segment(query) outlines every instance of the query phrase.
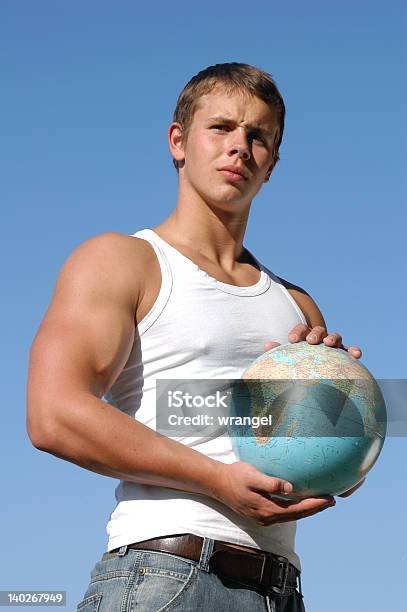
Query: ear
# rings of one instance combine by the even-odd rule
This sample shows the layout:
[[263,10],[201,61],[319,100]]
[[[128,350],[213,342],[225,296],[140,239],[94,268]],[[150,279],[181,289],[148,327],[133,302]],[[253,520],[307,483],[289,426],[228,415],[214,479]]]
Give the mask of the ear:
[[183,130],[181,124],[177,122],[172,122],[168,130],[168,140],[170,151],[172,156],[177,162],[181,162],[185,159],[183,138]]

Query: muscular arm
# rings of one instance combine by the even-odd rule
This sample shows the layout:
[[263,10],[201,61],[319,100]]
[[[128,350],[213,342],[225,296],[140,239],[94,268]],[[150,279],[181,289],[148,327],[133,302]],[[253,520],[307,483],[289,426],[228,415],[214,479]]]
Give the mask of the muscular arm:
[[134,340],[135,310],[143,295],[142,271],[148,264],[147,248],[133,238],[114,234],[103,234],[82,244],[67,260],[61,271],[50,306],[41,324],[30,351],[27,403],[27,430],[32,443],[38,448],[90,470],[112,477],[144,483],[161,485],[211,495],[216,478],[218,463],[201,454],[155,432],[100,399],[113,383],[126,363]]

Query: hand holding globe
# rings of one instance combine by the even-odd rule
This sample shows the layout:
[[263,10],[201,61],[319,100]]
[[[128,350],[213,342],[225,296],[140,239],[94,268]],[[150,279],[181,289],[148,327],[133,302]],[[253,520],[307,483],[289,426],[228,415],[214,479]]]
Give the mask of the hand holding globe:
[[[344,347],[342,340],[342,336],[337,332],[328,333],[325,327],[318,325],[311,328],[304,324],[297,324],[290,332],[287,339],[292,343],[296,343],[302,341],[307,341],[309,344],[314,345],[322,343],[332,348],[339,348],[344,350],[357,359],[361,358],[362,352],[359,346]],[[264,351],[267,351],[280,345],[279,342],[271,340],[264,345]]]
[[[360,487],[376,460],[383,446],[386,429],[386,414],[384,401],[377,383],[365,367],[357,362],[358,348],[353,346],[355,357],[348,351],[331,348],[318,337],[315,345],[302,341],[281,346],[276,341],[265,346],[272,348],[260,357],[244,372],[241,384],[236,386],[232,400],[232,410],[235,415],[247,416],[272,414],[273,425],[255,430],[249,426],[232,426],[229,431],[234,449],[239,459],[255,467],[264,474],[292,482],[294,490],[287,496],[278,491],[272,494],[281,498],[299,500],[312,497],[339,495],[346,498]],[[343,345],[338,333],[333,344]]]
[[282,479],[265,475],[254,467],[243,461],[239,461],[231,464],[218,463],[216,467],[218,471],[216,478],[216,491],[212,491],[213,496],[240,515],[254,520],[258,525],[267,526],[274,524],[299,520],[313,515],[335,505],[335,499],[331,496],[315,497],[293,501],[283,497],[286,491],[292,491],[292,486]]

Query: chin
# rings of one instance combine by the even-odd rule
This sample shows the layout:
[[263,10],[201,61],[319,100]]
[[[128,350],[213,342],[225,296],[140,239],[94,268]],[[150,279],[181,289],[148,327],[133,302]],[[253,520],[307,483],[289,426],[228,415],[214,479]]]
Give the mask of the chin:
[[242,189],[232,184],[217,185],[213,185],[208,188],[208,183],[201,189],[196,189],[203,200],[212,208],[220,208],[224,210],[239,209],[244,210],[250,203],[253,198],[248,192],[246,194],[246,189]]

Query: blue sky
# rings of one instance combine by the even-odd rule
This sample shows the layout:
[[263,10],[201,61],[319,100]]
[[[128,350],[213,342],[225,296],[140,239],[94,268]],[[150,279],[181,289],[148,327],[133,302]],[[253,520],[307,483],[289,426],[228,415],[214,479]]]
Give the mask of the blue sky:
[[[115,482],[33,449],[25,433],[25,392],[28,350],[51,296],[60,267],[74,248],[89,237],[109,230],[127,234],[159,224],[171,211],[176,201],[177,179],[167,147],[166,132],[180,90],[195,72],[213,63],[242,60],[272,73],[286,101],[287,115],[281,158],[270,182],[254,202],[245,245],[274,272],[304,287],[318,302],[330,330],[342,332],[345,343],[361,345],[364,363],[377,378],[406,378],[404,338],[406,303],[405,271],[406,183],[404,167],[406,152],[406,9],[402,1],[346,0],[295,2],[260,1],[225,3],[165,2],[8,0],[0,3],[0,60],[2,64],[0,186],[3,226],[1,260],[4,293],[2,303],[3,385],[2,536],[0,589],[66,589],[69,610],[74,610],[87,585],[91,569],[106,547],[105,525],[113,508]],[[407,569],[407,539],[403,518],[406,501],[406,440],[401,437],[387,439],[382,455],[363,486],[353,497],[339,501],[333,510],[299,522],[297,548],[303,562],[303,589],[308,612],[397,610]]]

